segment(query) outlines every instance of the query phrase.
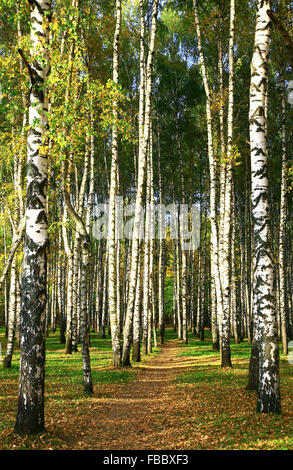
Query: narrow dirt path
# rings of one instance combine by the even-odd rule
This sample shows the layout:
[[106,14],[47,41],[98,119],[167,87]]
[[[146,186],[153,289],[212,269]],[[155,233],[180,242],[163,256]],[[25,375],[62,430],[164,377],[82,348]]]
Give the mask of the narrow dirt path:
[[180,350],[178,341],[168,341],[162,348],[162,351],[141,367],[136,368],[137,372],[137,378],[129,383],[118,386],[110,397],[101,398],[94,401],[88,414],[82,417],[84,421],[83,432],[78,425],[78,434],[67,437],[68,448],[75,449],[134,449],[159,449],[164,439],[164,434],[170,426],[174,426],[174,419],[172,410],[176,409],[176,400],[180,399],[176,388],[176,384],[173,380],[177,374],[189,368],[192,364],[189,358],[177,356]]

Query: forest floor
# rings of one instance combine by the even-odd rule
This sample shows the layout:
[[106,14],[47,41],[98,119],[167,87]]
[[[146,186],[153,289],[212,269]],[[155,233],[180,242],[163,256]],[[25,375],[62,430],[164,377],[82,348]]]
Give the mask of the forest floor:
[[[188,345],[184,345],[176,339],[173,331],[168,328],[165,345],[154,349],[153,355],[143,356],[142,362],[127,370],[115,370],[111,368],[111,346],[109,338],[103,339],[94,334],[91,340],[91,352],[94,386],[94,395],[89,397],[82,394],[82,378],[80,353],[75,353],[71,356],[65,356],[63,350],[64,346],[59,344],[57,332],[47,339],[46,396],[46,434],[22,438],[12,433],[17,404],[18,350],[10,370],[0,369],[0,448],[5,449],[147,449],[151,450],[168,449],[293,449],[293,366],[288,363],[287,358],[281,356],[281,377],[282,415],[259,415],[255,412],[256,400],[255,393],[246,390],[250,346],[246,341],[237,345],[231,343],[233,369],[221,369],[219,359],[219,354],[211,349],[211,339],[208,330],[204,342],[190,336]],[[3,352],[5,340],[2,330],[0,337]]]

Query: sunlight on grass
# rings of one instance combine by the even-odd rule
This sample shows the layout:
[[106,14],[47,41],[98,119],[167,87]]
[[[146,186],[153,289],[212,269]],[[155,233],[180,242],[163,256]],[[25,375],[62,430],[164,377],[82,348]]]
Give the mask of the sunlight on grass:
[[[188,345],[181,344],[179,356],[193,361],[194,366],[177,375],[174,381],[177,385],[179,396],[187,395],[192,400],[188,402],[188,412],[183,408],[177,417],[178,421],[184,420],[184,425],[187,430],[187,448],[194,449],[293,449],[293,366],[289,364],[286,357],[281,355],[280,360],[280,374],[282,405],[282,415],[265,415],[256,413],[256,393],[246,390],[251,345],[247,341],[237,344],[231,343],[232,368],[221,368],[220,361],[215,365],[215,358],[219,358],[219,352],[213,351],[210,335],[208,331],[204,342],[194,337],[190,339]],[[186,414],[191,417],[186,420]]]
[[[119,387],[136,379],[138,374],[144,369],[157,371],[161,369],[173,371],[173,381],[170,386],[174,387],[174,405],[170,411],[174,426],[166,430],[162,421],[165,416],[159,413],[153,423],[155,433],[164,435],[168,431],[167,448],[172,443],[176,448],[193,449],[293,449],[293,366],[289,364],[286,357],[282,355],[280,362],[281,376],[282,416],[259,415],[255,410],[256,398],[255,393],[245,390],[251,346],[245,341],[237,345],[231,342],[232,368],[221,368],[219,352],[213,351],[210,332],[206,330],[204,342],[190,335],[187,346],[176,339],[176,334],[170,327],[166,332],[166,341],[173,341],[169,351],[169,362],[152,362],[162,351],[162,346],[153,347],[153,353],[149,355],[142,355],[142,362],[132,364],[132,368],[118,370],[111,367],[111,338],[101,338],[95,333],[91,333],[91,362],[94,387],[94,396],[84,396],[83,390],[82,361],[80,347],[78,352],[65,356],[64,345],[60,344],[58,331],[47,338],[45,407],[47,433],[40,436],[21,438],[13,434],[13,429],[17,404],[19,351],[16,346],[11,369],[0,368],[1,393],[0,398],[0,449],[27,449],[66,448],[64,436],[80,416],[82,426],[86,426],[87,415],[97,404],[112,403],[112,400],[119,400]],[[3,328],[0,332],[0,339],[4,352],[6,339]],[[143,402],[152,404],[154,398],[145,397]],[[141,397],[137,397],[136,402],[141,404]]]
[[[82,359],[79,345],[79,351],[69,355],[64,354],[65,345],[60,343],[59,332],[57,331],[46,338],[46,385],[45,392],[46,414],[46,422],[56,423],[58,415],[60,423],[66,418],[70,420],[70,411],[77,413],[76,406],[87,403],[92,399],[83,395]],[[0,412],[0,448],[14,448],[13,445],[20,449],[44,447],[51,445],[62,447],[62,440],[49,432],[41,441],[38,437],[26,438],[17,444],[11,444],[19,440],[12,432],[15,418],[17,403],[19,366],[19,350],[16,344],[11,369],[0,368],[1,395],[0,400],[1,405]],[[96,333],[91,333],[91,345],[90,349],[92,373],[95,395],[101,396],[100,388],[123,384],[135,379],[137,374],[135,370],[115,370],[111,368],[111,338],[100,338]],[[0,334],[0,340],[4,353],[6,346],[5,330],[1,327]],[[103,392],[107,396],[107,388]],[[154,354],[159,352],[159,347]],[[54,438],[56,442],[53,444]]]

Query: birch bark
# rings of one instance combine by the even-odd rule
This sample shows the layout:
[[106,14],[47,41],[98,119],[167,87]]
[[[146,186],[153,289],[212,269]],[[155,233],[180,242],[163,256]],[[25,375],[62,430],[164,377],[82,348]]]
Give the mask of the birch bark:
[[194,11],[200,63],[201,71],[206,97],[206,114],[207,124],[208,146],[208,153],[210,177],[210,209],[211,231],[211,254],[213,257],[212,265],[213,269],[213,274],[212,272],[215,287],[217,308],[217,314],[219,325],[219,331],[221,331],[222,325],[221,321],[223,309],[223,301],[221,281],[219,266],[219,248],[217,222],[216,197],[217,193],[216,176],[216,163],[214,154],[212,121],[210,95],[210,91],[205,60],[202,48],[201,32],[198,11],[198,4],[197,0],[193,0]]
[[46,206],[47,174],[47,155],[42,153],[40,148],[44,143],[48,121],[47,117],[48,103],[45,86],[49,71],[48,43],[49,37],[48,25],[51,13],[51,0],[32,1],[30,3],[31,36],[31,55],[34,59],[33,64],[29,66],[30,81],[29,102],[29,129],[27,141],[27,172],[26,221],[22,278],[22,302],[20,324],[20,340],[21,350],[18,403],[18,408],[15,426],[15,432],[19,434],[34,434],[44,431],[44,394],[45,372],[45,316],[46,308],[48,229]]
[[123,336],[122,366],[130,366],[130,339],[132,328],[132,322],[134,306],[137,275],[138,256],[139,240],[141,224],[143,191],[145,176],[146,158],[148,147],[150,131],[151,91],[152,93],[152,79],[153,59],[157,27],[158,0],[154,0],[152,12],[152,22],[150,36],[149,48],[146,72],[145,107],[144,117],[143,138],[139,146],[138,176],[137,181],[135,209],[132,248],[131,266],[127,307]]
[[274,271],[270,243],[270,228],[268,196],[266,116],[265,108],[268,78],[268,59],[271,30],[271,23],[268,14],[270,7],[270,0],[259,0],[257,4],[256,23],[254,48],[251,67],[250,106],[249,115],[250,127],[251,168],[252,190],[252,208],[255,261],[254,288],[254,304],[256,309],[259,351],[259,373],[258,388],[257,411],[264,413],[273,412],[280,412],[281,408],[279,385],[279,355],[277,339],[277,328],[274,291]]
[[[110,184],[109,211],[108,250],[108,305],[111,329],[112,349],[112,363],[113,367],[119,368],[121,363],[121,353],[120,332],[119,321],[120,311],[117,311],[117,292],[116,283],[120,281],[117,278],[117,258],[116,235],[116,204],[118,173],[118,132],[117,125],[115,122],[112,128],[112,154]],[[116,24],[113,45],[113,82],[118,86],[119,74],[119,40],[121,25],[121,0],[116,0],[115,12],[116,14]],[[118,104],[115,100],[113,103],[113,113],[114,119],[118,119]]]
[[281,334],[283,354],[287,356],[288,352],[287,328],[286,313],[286,277],[285,254],[286,239],[287,219],[287,197],[286,193],[287,189],[286,174],[287,152],[286,137],[286,100],[287,102],[285,83],[283,73],[281,73],[282,101],[282,127],[281,131],[282,145],[282,160],[281,183],[280,213],[279,247],[279,270],[280,306],[281,328]]

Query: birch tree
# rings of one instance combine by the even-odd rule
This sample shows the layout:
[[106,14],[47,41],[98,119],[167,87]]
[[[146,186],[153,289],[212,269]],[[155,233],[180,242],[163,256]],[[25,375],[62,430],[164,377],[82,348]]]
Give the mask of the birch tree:
[[230,20],[229,43],[229,74],[228,97],[228,118],[227,141],[227,162],[224,167],[225,175],[225,185],[224,208],[222,208],[222,217],[223,221],[222,225],[220,257],[220,264],[219,262],[221,276],[223,303],[220,334],[221,342],[221,361],[223,367],[231,367],[230,339],[229,335],[230,325],[230,277],[229,273],[230,263],[230,252],[231,248],[230,244],[231,224],[231,209],[232,187],[232,168],[233,134],[234,91],[234,38],[235,16],[235,0],[231,0],[230,5]]
[[202,37],[199,19],[198,8],[198,4],[197,0],[193,0],[196,30],[201,71],[206,97],[206,119],[208,142],[208,152],[210,181],[210,209],[211,231],[211,253],[213,257],[212,265],[213,269],[213,273],[212,274],[215,287],[217,308],[219,323],[219,331],[222,332],[222,325],[221,321],[223,312],[223,297],[220,273],[219,260],[219,239],[217,223],[217,209],[216,204],[217,192],[216,169],[216,162],[214,152],[213,137],[210,88],[208,79],[206,63],[202,47]]
[[[116,278],[117,272],[116,222],[116,199],[117,191],[118,169],[118,132],[117,125],[114,123],[112,130],[112,151],[111,174],[110,188],[109,209],[108,253],[108,273],[109,277],[108,288],[108,300],[111,329],[112,347],[112,363],[114,367],[120,367],[121,355],[120,332],[119,323],[118,319],[120,315],[120,310],[117,301],[117,293],[116,284],[120,280]],[[119,70],[119,39],[121,24],[121,1],[117,0],[115,9],[116,17],[116,23],[113,46],[113,81],[116,86],[118,84]],[[118,118],[117,106],[117,102],[113,101],[113,111],[114,119]]]
[[46,207],[47,171],[47,156],[43,149],[47,126],[48,100],[46,94],[46,82],[49,72],[48,40],[49,36],[48,25],[51,13],[51,0],[42,0],[38,2],[30,0],[31,40],[30,52],[33,64],[29,64],[21,51],[23,59],[27,66],[30,79],[29,102],[29,129],[27,141],[27,172],[26,221],[22,278],[22,299],[20,325],[20,340],[21,350],[18,403],[18,409],[14,431],[21,434],[34,434],[44,431],[44,394],[45,372],[45,324],[47,273],[48,225]]
[[129,291],[125,323],[123,335],[122,366],[130,366],[130,335],[132,327],[132,322],[134,306],[137,274],[139,239],[141,226],[142,214],[142,201],[145,177],[146,159],[148,148],[150,133],[150,121],[151,103],[152,81],[153,59],[157,27],[158,0],[154,0],[152,11],[152,20],[149,44],[148,56],[146,70],[146,85],[145,89],[144,118],[143,133],[142,140],[139,144],[138,174],[136,192],[135,212],[134,219],[134,225],[132,242],[131,265]]
[[287,325],[286,316],[286,281],[285,252],[286,232],[287,224],[287,180],[286,169],[287,161],[286,116],[286,90],[283,70],[281,76],[282,102],[282,120],[281,129],[282,151],[281,187],[280,216],[279,245],[279,267],[280,289],[280,306],[281,328],[281,333],[283,354],[288,355]]
[[268,14],[270,7],[270,0],[258,0],[257,5],[254,47],[251,66],[250,107],[249,111],[250,133],[251,163],[251,175],[252,187],[251,191],[255,264],[254,269],[254,296],[255,314],[257,318],[259,367],[257,410],[262,413],[274,412],[279,413],[281,409],[279,382],[279,355],[277,339],[277,328],[274,289],[274,272],[271,248],[270,220],[268,198],[267,155],[267,116],[265,112],[265,106],[268,78],[268,57],[270,44],[271,24]]

